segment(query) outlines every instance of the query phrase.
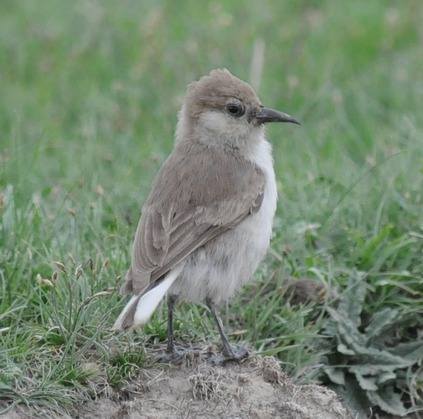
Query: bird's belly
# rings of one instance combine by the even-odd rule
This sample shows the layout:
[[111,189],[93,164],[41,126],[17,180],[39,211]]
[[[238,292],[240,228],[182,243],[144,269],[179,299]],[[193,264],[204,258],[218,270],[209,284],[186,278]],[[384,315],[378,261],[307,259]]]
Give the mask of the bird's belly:
[[248,217],[233,229],[223,234],[196,251],[187,259],[180,277],[177,279],[170,290],[171,294],[178,295],[181,299],[196,302],[201,302],[209,298],[218,305],[227,300],[244,284],[249,281],[266,253],[270,242],[273,220],[276,208],[277,194],[273,168],[267,177],[264,199],[259,211]]

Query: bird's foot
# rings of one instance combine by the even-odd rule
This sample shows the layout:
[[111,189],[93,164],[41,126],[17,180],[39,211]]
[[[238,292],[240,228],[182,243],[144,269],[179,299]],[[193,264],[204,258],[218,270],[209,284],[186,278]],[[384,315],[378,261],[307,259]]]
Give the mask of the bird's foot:
[[226,349],[220,354],[214,354],[210,356],[209,361],[214,365],[219,365],[223,366],[229,362],[240,362],[249,357],[249,352],[246,348],[241,346],[239,347],[231,347]]
[[244,359],[248,358],[249,354],[249,352],[246,347],[240,346],[236,346],[238,347],[233,347],[229,348],[232,350],[223,353],[224,356],[226,361],[236,361],[238,362],[243,360]]
[[173,351],[166,351],[159,353],[156,357],[156,361],[162,364],[181,364],[183,360],[187,350],[174,348]]
[[174,345],[169,347],[164,351],[159,352],[155,358],[156,362],[163,363],[169,363],[177,365],[185,364],[188,365],[194,365],[199,362],[201,355],[202,350],[201,347],[193,346],[179,346]]

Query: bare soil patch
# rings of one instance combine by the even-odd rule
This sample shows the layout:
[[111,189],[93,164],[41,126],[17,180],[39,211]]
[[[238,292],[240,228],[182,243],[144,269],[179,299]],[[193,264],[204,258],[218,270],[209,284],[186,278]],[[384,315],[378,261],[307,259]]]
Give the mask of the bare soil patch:
[[[152,368],[142,370],[136,379],[110,397],[83,404],[71,417],[83,419],[188,418],[255,418],[260,419],[275,418],[298,419],[351,419],[352,417],[334,392],[324,387],[316,385],[296,385],[281,369],[277,360],[271,357],[253,356],[240,363],[227,363],[223,365],[213,365],[209,355],[205,356],[204,352],[198,351],[186,356],[180,365],[158,364]],[[8,418],[18,418],[27,416],[22,412],[14,411]]]
[[142,373],[125,391],[130,400],[99,400],[83,406],[79,413],[79,418],[105,418],[109,419],[126,418],[257,418],[316,419],[335,419],[352,418],[334,392],[324,387],[316,385],[295,385],[280,368],[275,358],[254,356],[241,363],[228,363],[222,366],[213,365],[197,353],[197,355],[186,357],[181,366],[162,365]]

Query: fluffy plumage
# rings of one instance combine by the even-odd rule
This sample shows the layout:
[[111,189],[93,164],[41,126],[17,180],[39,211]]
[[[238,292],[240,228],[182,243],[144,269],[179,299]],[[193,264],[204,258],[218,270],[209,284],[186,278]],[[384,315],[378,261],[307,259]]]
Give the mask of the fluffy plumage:
[[[266,251],[269,244],[277,196],[270,144],[265,140],[263,126],[253,121],[254,117],[263,107],[252,88],[225,70],[214,70],[208,75],[190,85],[179,118],[174,149],[160,170],[142,212],[135,236],[131,265],[121,292],[134,294],[114,325],[118,329],[125,329],[145,323],[166,293],[192,301],[208,300],[218,304],[228,299],[245,282],[250,279]],[[225,108],[230,100],[236,100],[245,107],[245,114],[238,118],[229,115]]]

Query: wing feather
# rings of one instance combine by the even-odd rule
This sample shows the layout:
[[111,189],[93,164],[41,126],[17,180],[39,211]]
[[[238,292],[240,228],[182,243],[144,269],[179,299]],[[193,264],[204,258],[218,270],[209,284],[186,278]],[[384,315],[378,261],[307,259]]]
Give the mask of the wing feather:
[[123,287],[123,292],[141,293],[146,287],[150,288],[174,267],[185,259],[194,251],[235,226],[260,208],[264,193],[265,177],[262,171],[253,163],[238,156],[230,153],[179,144],[160,170],[143,210],[134,239],[132,262]]

